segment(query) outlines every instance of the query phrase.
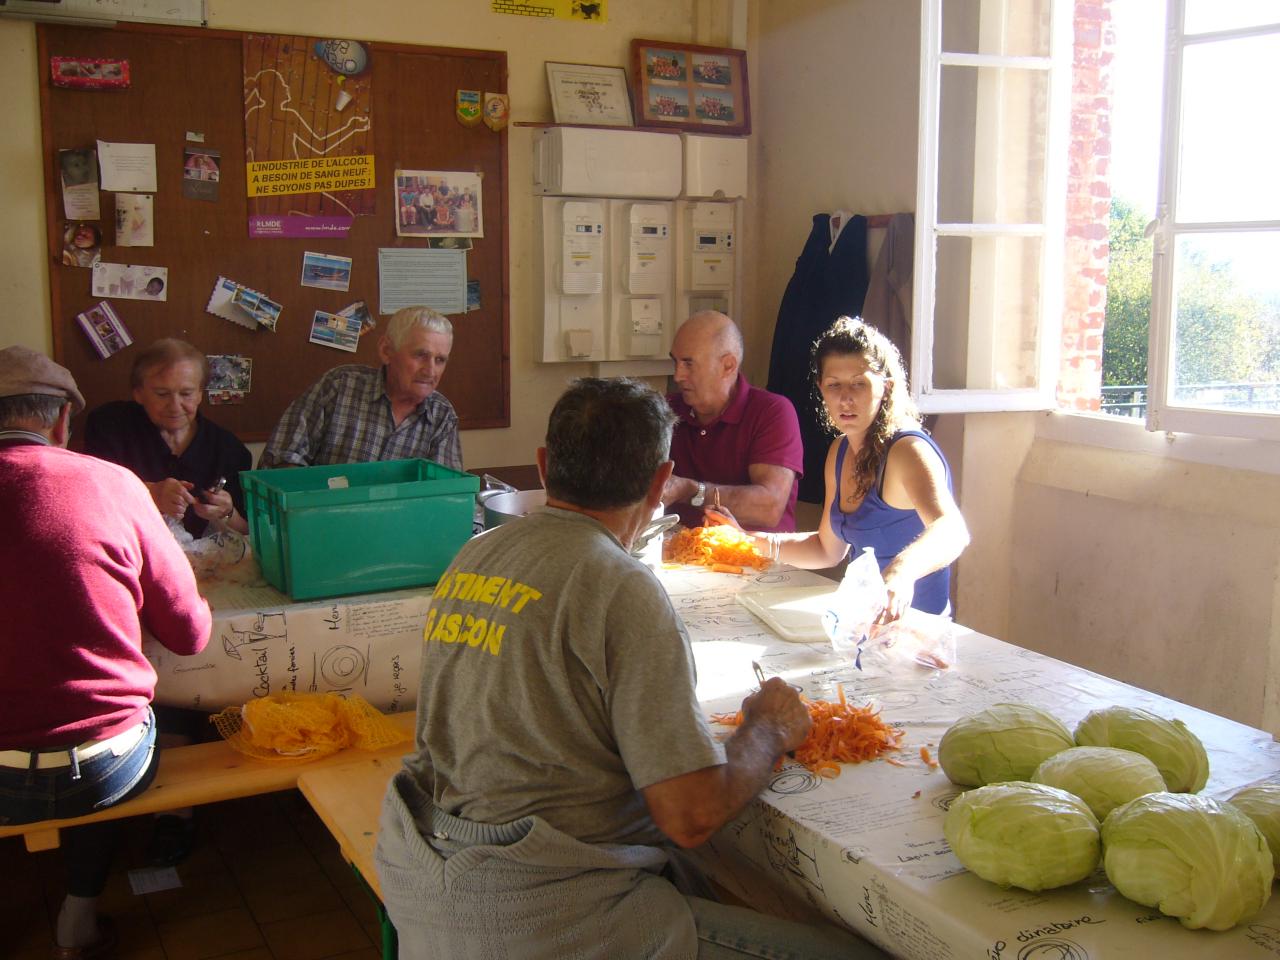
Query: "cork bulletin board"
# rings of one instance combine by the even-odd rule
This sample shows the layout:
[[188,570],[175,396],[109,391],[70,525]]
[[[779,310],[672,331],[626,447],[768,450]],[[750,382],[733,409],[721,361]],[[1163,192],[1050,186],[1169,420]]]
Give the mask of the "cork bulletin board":
[[[252,358],[251,388],[238,403],[202,404],[202,413],[248,442],[265,440],[287,404],[332,366],[355,362],[377,365],[377,341],[390,317],[379,313],[379,250],[422,248],[441,241],[398,233],[396,170],[449,171],[482,188],[483,206],[472,214],[483,234],[467,239],[466,278],[471,288],[467,311],[449,314],[455,330],[453,352],[440,390],[456,407],[463,429],[510,426],[509,256],[505,130],[459,123],[455,111],[458,89],[506,93],[507,66],[504,52],[360,42],[368,56],[357,76],[341,76],[316,56],[315,38],[248,37],[240,32],[124,24],[111,29],[42,25],[38,28],[54,356],[72,371],[90,407],[129,396],[128,373],[137,349],[165,335],[185,338],[209,355],[238,355]],[[102,262],[147,265],[167,269],[166,300],[107,298],[134,342],[103,360],[76,319],[105,298],[92,292],[92,270],[62,262],[65,225],[59,150],[90,148],[97,142],[155,145],[155,178],[151,246],[120,246],[114,193],[99,190]],[[357,179],[336,179],[332,190],[298,197],[247,194],[249,161],[269,149],[273,156],[325,155],[340,136],[343,154],[372,157],[373,188],[351,188]],[[205,311],[219,277],[228,278],[280,306],[274,329],[242,326]],[[377,325],[351,353],[311,342],[314,311],[335,312],[359,299],[367,304]],[[100,89],[55,86],[51,81],[51,57],[128,61],[129,86]],[[354,216],[346,235],[250,236],[249,220],[284,212],[311,217]],[[219,154],[212,199],[193,199],[184,187],[184,161],[194,149]],[[317,275],[349,258],[348,290],[303,285],[304,254]],[[262,65],[248,63],[249,51],[262,51]],[[368,117],[363,129],[350,118]]]

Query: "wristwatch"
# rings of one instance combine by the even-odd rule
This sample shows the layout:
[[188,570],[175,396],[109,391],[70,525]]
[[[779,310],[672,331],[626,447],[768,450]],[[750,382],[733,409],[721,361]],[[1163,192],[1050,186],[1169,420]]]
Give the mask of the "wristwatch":
[[706,491],[706,482],[698,482],[697,491],[694,496],[690,498],[690,504],[695,507],[700,507],[704,504]]

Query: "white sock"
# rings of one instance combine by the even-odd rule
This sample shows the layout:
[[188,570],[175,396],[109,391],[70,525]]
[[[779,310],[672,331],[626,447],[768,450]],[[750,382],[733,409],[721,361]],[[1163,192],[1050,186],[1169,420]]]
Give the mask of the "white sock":
[[59,913],[56,926],[56,940],[58,945],[64,947],[81,947],[91,943],[98,938],[97,897],[81,897],[68,894],[65,898]]

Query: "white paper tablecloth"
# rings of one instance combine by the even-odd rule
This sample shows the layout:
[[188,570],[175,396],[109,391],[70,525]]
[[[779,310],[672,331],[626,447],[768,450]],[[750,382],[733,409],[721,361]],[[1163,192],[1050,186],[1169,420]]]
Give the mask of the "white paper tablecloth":
[[1224,799],[1244,784],[1280,776],[1280,748],[1269,734],[968,630],[960,635],[957,663],[942,672],[904,663],[868,676],[833,657],[827,644],[782,642],[736,603],[732,594],[747,584],[801,585],[818,581],[811,573],[785,570],[746,578],[681,568],[659,573],[691,631],[699,674],[699,697],[708,713],[732,711],[755,685],[751,662],[804,687],[811,697],[834,698],[834,683],[842,681],[850,699],[879,703],[884,720],[906,730],[900,768],[881,761],[846,766],[836,780],[819,779],[791,760],[761,796],[696,854],[702,865],[726,887],[766,910],[799,915],[807,907],[843,923],[897,956],[914,960],[1100,960],[1104,958],[1259,958],[1280,956],[1280,898],[1273,898],[1259,916],[1225,933],[1185,930],[1177,921],[1120,897],[1100,872],[1081,884],[1037,894],[997,887],[965,871],[942,837],[944,811],[961,791],[918,756],[923,745],[934,755],[943,732],[954,720],[998,702],[1022,701],[1047,709],[1071,728],[1092,709],[1122,703],[1183,720],[1206,744],[1212,773],[1204,793]]
[[408,711],[416,704],[422,643],[421,638],[432,587],[296,603],[256,576],[231,578],[200,578],[201,593],[209,600],[213,615],[212,635],[204,651],[194,656],[177,656],[148,637],[143,650],[157,671],[156,704],[214,711],[282,690],[357,694],[384,712]]

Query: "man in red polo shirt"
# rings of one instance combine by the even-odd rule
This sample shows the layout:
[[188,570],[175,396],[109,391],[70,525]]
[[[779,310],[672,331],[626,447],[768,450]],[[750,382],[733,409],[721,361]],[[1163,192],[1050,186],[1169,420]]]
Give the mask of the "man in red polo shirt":
[[670,447],[675,470],[664,492],[663,503],[673,507],[687,526],[701,525],[704,508],[720,505],[728,509],[744,528],[765,531],[794,531],[794,511],[797,494],[797,478],[803,470],[803,450],[796,413],[789,399],[749,385],[740,371],[744,340],[735,323],[725,314],[707,310],[695,314],[678,329],[670,354],[675,364],[674,380],[679,390],[666,398],[679,418]]

